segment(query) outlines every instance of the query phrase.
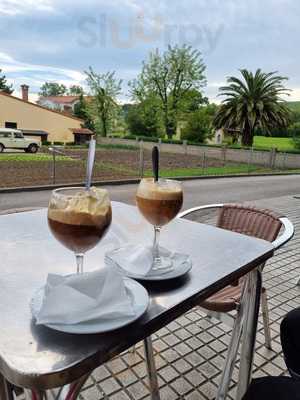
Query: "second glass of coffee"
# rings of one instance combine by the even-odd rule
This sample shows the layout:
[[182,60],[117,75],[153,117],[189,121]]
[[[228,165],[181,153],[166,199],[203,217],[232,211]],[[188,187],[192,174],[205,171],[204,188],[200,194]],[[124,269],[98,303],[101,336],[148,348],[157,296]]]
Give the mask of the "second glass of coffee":
[[172,267],[171,260],[161,257],[159,249],[159,239],[161,228],[175,218],[182,206],[183,200],[183,193],[181,184],[179,181],[164,179],[160,179],[156,181],[152,178],[146,178],[141,180],[137,190],[136,197],[137,205],[141,213],[149,223],[151,223],[154,227],[153,258],[153,263],[152,270],[161,270]]

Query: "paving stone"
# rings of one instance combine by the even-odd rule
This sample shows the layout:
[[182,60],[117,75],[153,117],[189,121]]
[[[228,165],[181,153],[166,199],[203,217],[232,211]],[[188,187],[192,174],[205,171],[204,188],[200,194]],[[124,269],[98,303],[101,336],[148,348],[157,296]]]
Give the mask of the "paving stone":
[[182,396],[192,389],[192,385],[185,379],[181,377],[177,379],[170,384],[175,391],[180,395]]
[[145,385],[141,382],[139,381],[132,385],[127,388],[128,391],[134,400],[138,400],[146,396],[149,392]]
[[121,389],[121,387],[119,383],[112,377],[101,382],[101,384],[100,384],[102,389],[106,395],[110,395],[111,393],[115,392],[119,389]]
[[159,371],[159,374],[167,383],[173,380],[179,376],[179,373],[171,366],[169,365],[163,368]]
[[100,367],[93,371],[93,374],[92,374],[95,380],[98,382],[105,379],[110,376],[110,373],[104,365]]
[[126,369],[126,370],[118,374],[117,377],[121,383],[122,385],[127,386],[137,381],[138,379],[138,377],[133,373],[131,369]]

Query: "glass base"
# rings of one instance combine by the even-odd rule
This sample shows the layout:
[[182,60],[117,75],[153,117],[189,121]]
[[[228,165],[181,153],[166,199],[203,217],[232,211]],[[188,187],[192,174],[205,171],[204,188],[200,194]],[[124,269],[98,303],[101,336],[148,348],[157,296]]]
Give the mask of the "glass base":
[[172,268],[173,263],[172,260],[166,257],[160,257],[155,259],[154,260],[152,266],[151,271],[161,271]]

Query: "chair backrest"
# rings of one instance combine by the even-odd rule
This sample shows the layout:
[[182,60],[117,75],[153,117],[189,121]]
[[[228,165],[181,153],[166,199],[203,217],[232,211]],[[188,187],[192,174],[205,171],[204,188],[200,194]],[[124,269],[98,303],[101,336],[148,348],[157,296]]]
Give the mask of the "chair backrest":
[[220,208],[217,223],[218,227],[236,232],[263,239],[272,242],[276,239],[282,226],[282,222],[279,220],[280,216],[269,210],[265,209],[260,209],[250,206],[235,204],[226,204]]

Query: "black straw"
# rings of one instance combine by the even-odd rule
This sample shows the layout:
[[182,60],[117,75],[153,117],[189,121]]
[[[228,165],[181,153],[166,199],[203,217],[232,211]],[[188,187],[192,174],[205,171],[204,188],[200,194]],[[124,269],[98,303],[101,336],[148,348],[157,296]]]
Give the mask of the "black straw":
[[159,150],[157,146],[154,146],[152,150],[152,166],[154,178],[154,182],[155,180],[157,183],[159,176]]

